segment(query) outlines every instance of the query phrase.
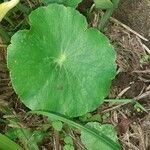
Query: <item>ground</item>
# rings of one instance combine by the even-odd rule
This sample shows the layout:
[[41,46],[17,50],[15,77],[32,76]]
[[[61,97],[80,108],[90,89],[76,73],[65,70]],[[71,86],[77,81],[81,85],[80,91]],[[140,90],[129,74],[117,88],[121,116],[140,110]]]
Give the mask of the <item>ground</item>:
[[[150,54],[150,42],[145,39],[150,40],[150,0],[121,0],[119,7],[115,12],[108,25],[105,33],[109,38],[115,49],[117,53],[117,63],[118,67],[117,71],[117,75],[112,84],[109,96],[107,97],[110,99],[118,98],[119,99],[133,99],[133,103],[119,103],[115,104],[105,103],[99,108],[94,112],[103,116],[108,113],[108,118],[99,121],[103,123],[107,122],[112,124],[116,127],[121,145],[124,150],[150,150],[150,58],[148,58]],[[26,113],[28,110],[24,105],[20,103],[17,96],[12,88],[11,83],[9,76],[9,72],[6,65],[6,59],[7,43],[4,43],[2,39],[0,39],[0,107],[1,111],[0,116],[0,132],[5,133],[10,125],[14,128],[18,128],[18,126],[13,126],[10,122],[12,116],[17,116],[19,119],[19,123],[22,128],[26,127],[32,129],[32,130],[41,128],[42,123],[47,121],[45,118],[34,116],[26,117]],[[24,27],[27,23],[23,12],[18,11],[13,15],[11,16],[12,22],[8,19],[3,21],[0,25],[4,27],[8,33],[12,33],[14,26],[18,25],[14,31]],[[50,127],[47,129],[52,131],[52,135],[49,137],[45,137],[41,143],[40,141],[39,147],[42,149],[53,149],[53,142],[56,143],[55,149],[58,149],[59,145],[63,144],[58,133]],[[73,136],[76,149],[84,149],[84,148],[78,137],[79,133],[71,130],[66,131]],[[92,14],[88,21],[91,26],[97,26],[99,22],[98,17],[99,13],[97,10],[93,10]],[[92,5],[92,1],[85,0],[83,4],[78,8],[83,14],[86,14],[86,10]],[[40,3],[33,2],[28,1],[30,3],[26,2],[26,7],[31,7],[30,9],[36,8]],[[4,110],[3,107],[11,108],[11,112],[9,113]],[[143,107],[136,107],[136,101],[138,101]],[[18,24],[17,20],[22,21],[22,23]]]

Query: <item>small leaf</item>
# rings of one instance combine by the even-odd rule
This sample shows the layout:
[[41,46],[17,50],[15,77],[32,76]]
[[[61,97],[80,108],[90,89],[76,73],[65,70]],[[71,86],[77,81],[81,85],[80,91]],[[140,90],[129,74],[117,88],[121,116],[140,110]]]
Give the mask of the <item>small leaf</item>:
[[87,122],[96,121],[101,122],[102,120],[102,118],[100,114],[96,114],[92,116],[92,114],[91,113],[87,113],[87,114],[80,117],[79,116],[79,120],[81,120],[83,122]]
[[30,149],[38,150],[38,146],[37,143],[41,141],[44,135],[45,134],[40,131],[36,131],[32,132],[28,129],[24,129],[18,130],[20,129],[16,130],[16,134],[21,141],[22,142],[26,143],[27,147]]
[[66,144],[73,145],[73,141],[71,137],[70,136],[66,136],[64,139],[64,141]]
[[110,113],[108,112],[104,114],[103,113],[102,118],[103,122],[106,122],[109,117],[110,117]]
[[138,111],[136,112],[141,112],[143,111],[147,113],[149,112],[138,102],[135,102],[134,108]]
[[60,131],[62,130],[63,125],[61,121],[52,121],[52,125],[55,130]]
[[76,8],[77,6],[82,0],[45,0],[43,1],[47,4],[53,3],[64,4],[66,6],[68,6]]
[[[89,132],[82,131],[81,134],[81,140],[85,146],[88,150],[99,150],[101,148],[103,150],[114,150],[105,143],[99,140],[95,137],[90,135],[90,134],[87,133]],[[110,138],[110,139],[114,141],[114,142],[119,144],[118,141],[117,133],[113,126],[109,124],[100,125],[99,123],[95,122],[89,122],[91,123],[87,123],[86,126],[92,128],[90,129],[95,129],[99,135],[100,134],[102,133],[106,135]]]
[[93,115],[90,119],[89,117],[89,121],[92,121],[90,122],[94,121],[101,122],[102,120],[102,116],[100,114],[97,114]]
[[16,138],[20,139],[19,140],[22,144],[23,145],[26,147],[28,147],[30,149],[38,150],[38,147],[37,143],[41,141],[43,139],[44,133],[40,131],[36,131],[32,132],[28,129],[24,129],[12,128],[14,129],[10,128],[7,132],[6,135],[12,139]]
[[74,150],[73,141],[71,137],[70,136],[66,136],[64,139],[64,142],[67,144],[62,148],[65,150]]
[[23,150],[20,146],[8,138],[7,136],[3,135],[0,133],[0,149],[3,150]]
[[74,147],[71,145],[65,145],[63,148],[63,150],[74,150]]
[[0,23],[4,17],[7,13],[7,12],[18,4],[20,0],[12,0],[10,1],[1,3],[0,6]]
[[112,4],[111,0],[94,0],[94,1],[96,8],[105,9],[109,9],[113,8],[113,2]]
[[146,62],[150,61],[150,55],[145,54],[141,57],[140,62],[141,64],[148,63]]
[[92,115],[91,113],[88,113],[84,115],[79,117],[79,121],[80,120],[83,122],[87,122],[90,117],[91,119]]
[[12,140],[14,140],[18,137],[15,135],[15,129],[13,128],[8,128],[7,133],[6,131],[5,135]]

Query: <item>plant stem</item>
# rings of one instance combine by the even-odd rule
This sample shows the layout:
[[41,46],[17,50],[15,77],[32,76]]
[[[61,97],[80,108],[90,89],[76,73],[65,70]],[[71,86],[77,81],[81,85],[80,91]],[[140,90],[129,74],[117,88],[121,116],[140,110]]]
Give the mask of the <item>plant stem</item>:
[[110,17],[112,16],[113,12],[118,6],[120,0],[112,0],[113,6],[111,9],[107,9],[106,11],[101,18],[99,27],[97,27],[101,30],[99,31],[104,31],[104,29]]
[[56,150],[60,150],[60,143],[59,132],[58,131],[54,129],[54,149]]

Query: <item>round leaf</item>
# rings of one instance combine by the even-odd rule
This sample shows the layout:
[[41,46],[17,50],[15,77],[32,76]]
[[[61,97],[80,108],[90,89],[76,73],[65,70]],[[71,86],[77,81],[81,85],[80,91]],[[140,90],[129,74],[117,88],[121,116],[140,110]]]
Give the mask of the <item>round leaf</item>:
[[31,26],[31,30],[24,30],[17,33],[12,37],[11,44],[8,48],[8,56],[7,60],[13,86],[16,92],[19,96],[22,102],[28,107],[33,110],[53,111],[70,117],[74,117],[82,115],[97,108],[104,100],[108,93],[112,78],[114,78],[116,70],[115,58],[115,52],[108,39],[101,33],[95,29],[89,28],[88,30],[86,19],[77,11],[71,8],[56,4],[52,4],[47,7],[42,7],[32,12],[29,18]]
[[73,141],[71,137],[70,136],[66,136],[64,139],[64,142],[69,145],[73,145]]
[[62,148],[65,150],[74,150],[74,147],[71,145],[66,145]]
[[[99,150],[101,148],[103,150],[113,150],[115,149],[110,147],[110,146],[103,142],[99,140],[95,137],[90,135],[88,132],[82,131],[81,132],[81,140],[85,146],[88,150]],[[95,122],[89,122],[91,123],[87,123],[86,126],[97,131],[97,133],[101,134],[102,133],[107,136],[112,140],[119,145],[117,134],[116,130],[114,128],[111,124],[106,124],[100,125],[99,123]]]
[[62,122],[57,120],[58,121],[52,121],[52,125],[55,130],[60,131],[61,131],[63,126]]

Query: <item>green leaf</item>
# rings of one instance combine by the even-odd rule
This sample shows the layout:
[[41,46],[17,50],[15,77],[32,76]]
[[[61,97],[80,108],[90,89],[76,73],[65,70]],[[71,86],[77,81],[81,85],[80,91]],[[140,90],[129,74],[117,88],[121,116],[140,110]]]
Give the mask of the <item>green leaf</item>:
[[18,139],[17,138],[17,136],[15,134],[15,129],[13,128],[9,128],[8,128],[6,133],[5,131],[5,135],[12,140]]
[[150,61],[150,55],[145,54],[141,57],[140,62],[141,64],[148,63],[146,62]]
[[9,69],[12,83],[15,90],[24,104],[32,110],[53,111],[71,117],[78,117],[96,109],[99,105],[103,103],[104,99],[108,94],[111,81],[115,76],[116,72],[116,64],[115,62],[116,56],[115,52],[108,39],[104,35],[94,28],[88,28],[86,20],[80,13],[72,8],[56,4],[52,4],[46,7],[41,7],[34,11],[32,13],[29,18],[31,27],[31,29],[20,31],[13,36],[11,40],[11,44],[8,48],[7,59]]
[[78,5],[82,0],[42,0],[47,4],[53,3],[64,4],[66,6],[68,6],[76,8]]
[[89,122],[96,121],[101,122],[102,120],[102,116],[99,114],[94,114],[92,117],[92,114],[88,113],[87,114],[80,117],[79,118],[80,121],[85,122]]
[[63,150],[74,150],[74,147],[71,145],[65,145],[63,148]]
[[89,117],[89,121],[94,121],[101,122],[102,120],[102,116],[100,114],[97,114],[93,115],[90,119]]
[[105,9],[109,9],[113,8],[113,2],[112,4],[111,0],[94,0],[94,1],[96,8]]
[[32,149],[37,150],[39,149],[37,143],[42,141],[44,134],[44,133],[40,131],[36,131],[32,132],[28,129],[23,129],[11,128],[7,131],[6,135],[10,138],[13,139],[11,138],[15,139],[13,138],[18,138],[19,140],[22,144],[23,145],[28,149]]
[[66,136],[64,139],[65,145],[63,148],[63,150],[74,150],[73,141],[71,137],[70,136]]
[[106,122],[110,116],[110,113],[108,112],[104,114],[103,113],[102,118],[103,122]]
[[[106,144],[109,149],[110,150],[120,150],[120,145],[113,140],[114,139],[109,138],[109,135],[106,135],[105,131],[104,133],[105,133],[104,135],[102,131],[98,132],[97,129],[89,127],[90,126],[82,126],[82,125],[75,122],[69,119],[62,115],[51,112],[37,111],[32,111],[29,113],[33,113],[43,115],[53,119],[56,119],[68,124],[69,125],[76,128],[81,130],[82,132],[87,134],[89,137],[89,135],[94,139],[95,139],[100,142]],[[88,140],[89,142],[89,139]]]
[[8,138],[7,136],[3,135],[0,133],[0,149],[3,150],[23,150],[20,146]]
[[55,130],[60,131],[61,131],[63,126],[62,122],[57,120],[58,121],[52,121],[52,125]]
[[92,117],[92,114],[90,113],[88,113],[84,115],[79,117],[79,120],[83,122],[88,122],[88,119]]
[[73,141],[71,137],[70,136],[66,136],[64,139],[64,142],[69,145],[73,145]]
[[148,113],[148,112],[139,102],[135,102],[134,108],[139,112],[145,111],[144,112]]
[[23,144],[24,145],[29,149],[39,150],[37,143],[41,141],[44,135],[42,132],[38,131],[34,131],[33,133],[28,129],[20,129],[22,130],[16,129],[15,131],[16,137],[17,135],[19,139]]
[[[109,144],[103,143],[105,142],[99,140],[95,137],[89,134],[89,133],[82,130],[81,135],[81,140],[85,146],[88,150],[100,150],[98,149],[107,150],[115,150],[113,149],[112,148],[107,145]],[[99,123],[95,122],[89,122],[91,123],[87,123],[86,126],[92,128],[90,129],[95,129],[99,135],[100,134],[103,133],[105,135],[106,135],[113,141],[119,145],[118,140],[117,133],[113,126],[109,124],[100,125]]]

